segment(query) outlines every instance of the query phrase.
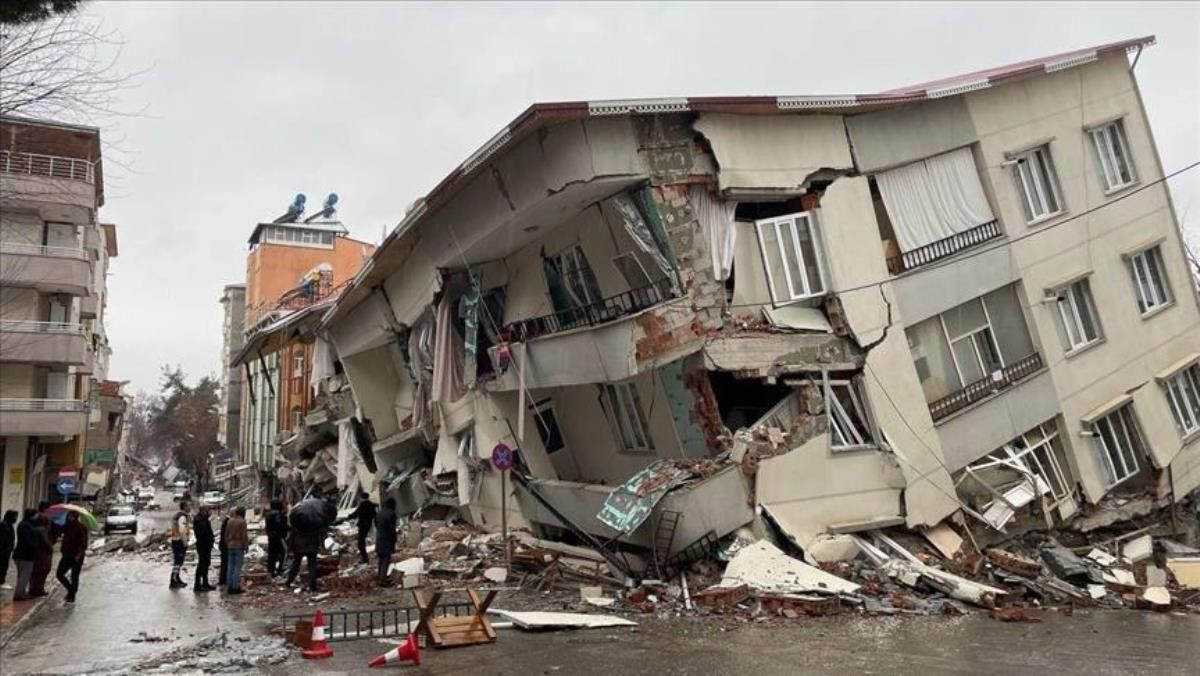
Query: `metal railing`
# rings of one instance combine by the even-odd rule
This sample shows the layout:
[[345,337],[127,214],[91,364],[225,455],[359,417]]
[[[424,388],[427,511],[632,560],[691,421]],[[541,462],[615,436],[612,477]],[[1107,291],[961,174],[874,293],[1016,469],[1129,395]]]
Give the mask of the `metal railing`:
[[9,411],[37,411],[60,412],[88,412],[88,402],[83,400],[67,399],[33,399],[11,398],[0,398],[0,410]]
[[896,275],[952,255],[960,251],[1000,236],[1002,234],[997,220],[993,220],[964,231],[887,259],[887,266],[890,274]]
[[94,184],[94,163],[85,159],[22,152],[0,151],[0,172],[7,173],[79,180]]
[[[329,642],[403,636],[415,630],[420,617],[420,609],[414,606],[397,606],[354,610],[325,610],[326,636]],[[434,612],[434,617],[460,616],[473,615],[475,611],[471,603],[467,602],[441,603]],[[297,621],[312,621],[312,613],[297,614],[285,613],[281,617],[284,630],[289,631]]]
[[672,297],[673,281],[665,277],[645,286],[630,290],[596,302],[541,316],[507,324],[502,331],[510,340],[519,342],[572,329],[604,323],[651,307]]
[[1043,362],[1039,353],[1034,353],[976,381],[968,384],[959,390],[945,397],[929,403],[929,409],[935,423],[977,402],[992,396],[1043,369]]
[[24,320],[0,320],[0,332],[43,333],[70,334],[87,335],[88,331],[84,325],[79,323]]
[[88,253],[83,247],[69,247],[51,246],[12,242],[0,242],[0,253],[8,254],[63,258],[73,258],[85,261],[89,259]]

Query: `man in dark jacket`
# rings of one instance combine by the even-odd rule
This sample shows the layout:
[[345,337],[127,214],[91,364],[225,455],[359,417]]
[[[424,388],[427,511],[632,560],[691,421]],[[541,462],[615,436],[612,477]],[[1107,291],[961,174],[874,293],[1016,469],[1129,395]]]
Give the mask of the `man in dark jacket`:
[[393,553],[396,545],[397,517],[395,509],[397,504],[394,498],[388,497],[384,502],[383,508],[378,512],[376,519],[376,553],[378,560],[378,584],[383,587],[390,586],[389,570]]
[[357,521],[357,543],[361,564],[369,561],[366,550],[367,537],[372,526],[375,522],[377,513],[376,505],[370,501],[369,493],[364,492],[360,494],[360,501],[356,508],[345,519]]
[[66,603],[74,603],[79,584],[79,578],[83,565],[88,543],[88,533],[86,527],[80,522],[78,513],[72,511],[67,514],[66,521],[62,531],[61,555],[56,574],[56,578],[67,590]]
[[15,525],[19,514],[14,510],[7,510],[0,522],[0,587],[7,587],[7,575],[10,561],[16,542]]
[[286,582],[288,586],[292,585],[299,573],[302,559],[307,559],[308,579],[308,590],[315,592],[317,588],[317,553],[322,540],[322,533],[318,531],[297,530],[294,525],[289,534],[290,546],[292,557],[290,568]]
[[218,574],[218,586],[222,586],[226,584],[228,561],[227,535],[226,533],[230,515],[226,514],[222,519],[220,523],[220,530],[218,536],[219,569]]
[[16,529],[16,544],[13,554],[17,567],[17,583],[15,588],[13,600],[20,601],[30,598],[29,587],[37,554],[38,542],[38,535],[36,527],[36,510],[28,507],[24,512],[24,517]]
[[195,538],[197,557],[197,562],[194,579],[194,593],[202,593],[211,591],[216,588],[211,586],[208,580],[208,573],[211,562],[211,556],[214,543],[214,535],[210,520],[210,508],[203,504],[193,522],[192,530]]
[[265,527],[268,540],[268,551],[267,570],[270,577],[275,577],[283,573],[285,554],[285,543],[288,533],[287,518],[283,511],[283,505],[281,500],[276,499],[271,501],[270,508],[265,520]]
[[48,593],[45,588],[46,581],[50,574],[52,569],[53,545],[51,537],[50,521],[44,512],[49,508],[49,503],[44,501],[39,504],[38,512],[34,520],[34,527],[37,534],[35,540],[36,546],[33,572],[30,581],[30,596],[37,597],[44,596]]

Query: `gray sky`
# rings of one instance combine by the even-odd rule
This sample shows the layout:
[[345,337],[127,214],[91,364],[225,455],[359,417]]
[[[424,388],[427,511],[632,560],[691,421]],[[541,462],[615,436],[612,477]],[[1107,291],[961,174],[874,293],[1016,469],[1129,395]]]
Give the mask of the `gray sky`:
[[[356,238],[374,241],[401,218],[405,208],[532,102],[636,97],[870,92],[994,65],[1147,34],[1156,34],[1160,43],[1144,52],[1136,72],[1167,172],[1200,158],[1200,4],[1097,3],[1055,4],[629,4],[555,5],[226,2],[98,2],[86,10],[123,35],[122,68],[147,71],[137,86],[122,93],[122,110],[146,112],[141,116],[98,121],[124,167],[106,161],[106,203],[101,217],[119,226],[120,256],[111,269],[108,327],[114,349],[110,378],[132,381],[129,390],[155,389],[162,364],[180,364],[191,378],[219,371],[221,313],[218,298],[223,284],[243,281],[247,238],[255,222],[278,217],[296,192],[307,193],[311,211],[330,190],[340,194],[339,214]],[[1200,240],[1200,169],[1171,185],[1189,237]]]

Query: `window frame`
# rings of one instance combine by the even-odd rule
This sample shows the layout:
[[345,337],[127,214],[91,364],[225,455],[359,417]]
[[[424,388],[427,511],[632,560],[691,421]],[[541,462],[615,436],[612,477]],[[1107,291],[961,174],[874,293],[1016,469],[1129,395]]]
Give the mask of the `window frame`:
[[[1091,428],[1102,465],[1106,472],[1106,491],[1137,475],[1142,470],[1137,455],[1144,455],[1145,447],[1133,408],[1133,403],[1129,402],[1091,422]],[[1107,426],[1108,436],[1118,446],[1114,449],[1110,448],[1103,429]],[[1119,443],[1123,440],[1128,444],[1130,448],[1122,448]],[[1119,472],[1115,461],[1120,461],[1122,472]],[[1118,430],[1116,422],[1120,423]]]
[[[624,252],[613,256],[611,260],[618,273],[625,282],[628,290],[634,290],[647,287],[653,283],[648,272],[643,264],[633,252]],[[633,284],[628,277],[626,270],[618,261],[625,261],[631,260],[636,269],[640,271],[646,281],[642,284]]]
[[[829,427],[830,450],[837,453],[864,450],[875,450],[880,448],[880,435],[862,380],[861,376],[848,379],[829,379],[827,373],[823,378],[823,394]],[[861,423],[862,429],[848,413],[836,394],[835,389],[844,389],[848,392],[850,400]],[[839,436],[842,441],[847,443],[838,443]]]
[[[961,334],[953,336],[949,333],[945,318],[945,314],[951,310],[939,313],[938,317],[947,345],[949,353],[960,383],[960,390],[979,380],[988,378],[998,370],[1003,370],[1007,365],[999,346],[986,301],[982,295],[974,300],[978,301],[983,311],[985,323]],[[956,343],[965,340],[969,340],[971,344],[971,351],[975,358],[975,362],[981,373],[980,378],[969,380],[965,378],[962,366],[959,361],[959,356],[955,348]],[[999,369],[993,369],[989,370],[983,359],[978,340],[979,336],[984,336],[989,343],[999,362]]]
[[[635,383],[628,381],[619,383],[606,383],[601,385],[601,397],[602,407],[609,422],[617,450],[624,453],[641,454],[650,454],[654,452],[654,445],[649,432],[648,426]],[[630,419],[631,413],[636,420]]]
[[[1182,438],[1189,439],[1200,433],[1200,362],[1194,362],[1161,380],[1161,384],[1174,423]],[[1189,403],[1186,388],[1191,388]],[[1195,408],[1189,408],[1188,403]]]
[[[1174,300],[1161,252],[1161,244],[1156,244],[1127,256],[1130,275],[1139,312],[1142,317],[1147,317],[1173,304]],[[1157,300],[1155,304],[1150,304],[1150,300]]]
[[[969,465],[968,468],[976,472],[996,467],[1007,467],[1022,473],[1028,471],[1045,484],[1056,505],[1074,494],[1074,488],[1058,457],[1054,442],[1059,437],[1059,428],[1053,419],[1044,423],[1040,424],[1004,445],[984,458]],[[1015,446],[1016,441],[1022,443],[1023,447]],[[1040,451],[1045,457],[1045,462],[1039,455]],[[1040,495],[1040,487],[1035,486]]]
[[[1105,194],[1110,195],[1138,183],[1137,171],[1129,151],[1129,147],[1123,127],[1123,121],[1119,119],[1086,129],[1091,140],[1097,166]],[[1123,163],[1128,179],[1122,181],[1119,163]]]
[[[574,304],[571,310],[579,310],[593,305],[603,300],[602,292],[599,286],[581,243],[576,243],[565,248],[555,256],[558,272],[562,276],[563,287],[569,294]],[[589,281],[585,276],[583,271],[585,267],[591,271],[592,279],[596,281],[596,289],[589,288]],[[582,291],[585,297],[590,296],[594,293],[599,294],[597,298],[578,298],[577,291]],[[572,283],[571,275],[577,276],[578,288]],[[568,258],[573,259],[573,266],[567,266]]]
[[[1013,174],[1018,194],[1021,200],[1027,225],[1035,225],[1057,217],[1067,211],[1049,145],[1046,143],[1014,154],[1009,158],[1013,165]],[[1035,196],[1044,208],[1050,206],[1047,197],[1054,201],[1055,209],[1035,212]]]
[[[548,455],[566,450],[567,446],[564,435],[555,410],[553,398],[549,397],[531,403],[528,407],[534,419],[535,427],[543,444],[543,448]],[[544,421],[547,414],[551,417],[560,445],[552,450],[549,446],[549,441],[554,438],[551,434]]]
[[[1066,342],[1066,355],[1075,354],[1103,341],[1104,333],[1096,305],[1090,290],[1089,278],[1085,277],[1054,289],[1056,309]],[[1077,341],[1072,331],[1080,337],[1085,337],[1083,317],[1075,289],[1082,289],[1083,309],[1090,319],[1095,335],[1089,339]]]
[[[829,284],[824,261],[824,244],[815,210],[808,210],[754,221],[759,244],[760,254],[768,282],[768,287],[774,306],[780,306],[823,296],[829,293]],[[774,231],[778,257],[783,264],[784,279],[783,283],[788,293],[788,298],[779,298],[776,289],[776,281],[772,273],[766,240],[763,234],[766,227],[771,227]],[[813,261],[816,268],[816,275],[820,288],[813,290],[807,265],[802,252],[801,242],[796,224],[801,219],[805,220],[813,253]],[[785,232],[792,245],[798,270],[789,270],[789,263],[783,245]],[[798,274],[802,283],[801,293],[797,294],[793,273]]]

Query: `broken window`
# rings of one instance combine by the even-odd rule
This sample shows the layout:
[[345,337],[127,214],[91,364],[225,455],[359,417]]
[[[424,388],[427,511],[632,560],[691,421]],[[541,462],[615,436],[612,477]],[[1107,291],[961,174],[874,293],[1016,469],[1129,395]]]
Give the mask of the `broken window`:
[[1200,431],[1200,364],[1194,363],[1164,380],[1163,385],[1166,393],[1173,418],[1181,435],[1187,437]]
[[831,380],[826,377],[825,400],[831,439],[831,449],[836,450],[850,450],[875,447],[877,443],[874,422],[866,400],[860,376],[849,380]]
[[1101,175],[1106,191],[1110,193],[1133,184],[1136,180],[1136,174],[1134,170],[1123,130],[1122,122],[1118,120],[1089,130],[1098,161]]
[[1139,472],[1138,456],[1144,454],[1144,447],[1132,408],[1132,404],[1126,404],[1115,411],[1095,421],[1092,425],[1093,436],[1096,442],[1102,465],[1105,469],[1108,479],[1105,488],[1111,488],[1125,481]]
[[1099,341],[1102,335],[1088,280],[1083,279],[1054,291],[1057,301],[1058,310],[1064,333],[1067,351],[1073,351],[1081,349]]
[[650,285],[650,278],[641,263],[633,253],[624,253],[617,256],[612,259],[615,266],[624,278],[629,289],[640,289]]
[[1052,503],[1042,503],[1047,510],[1056,507],[1062,519],[1074,512],[1073,483],[1064,469],[1065,458],[1055,421],[1051,420],[1036,427],[1011,441],[992,453],[969,465],[964,471],[963,478],[970,477],[979,483],[992,498],[980,508],[982,513],[969,512],[998,529],[1003,529],[1015,516],[1016,511],[1045,495]]
[[587,260],[581,245],[572,246],[555,256],[553,260],[563,285],[563,289],[572,308],[580,308],[600,301],[602,297],[593,271]]
[[779,304],[819,296],[825,293],[824,279],[817,225],[812,211],[755,221],[773,302]]
[[639,396],[633,383],[619,383],[602,385],[602,403],[613,429],[613,433],[620,450],[627,452],[653,452],[653,446],[650,439]]
[[1027,223],[1032,224],[1046,220],[1065,210],[1048,144],[1017,154],[1012,160],[1018,192],[1021,197]]
[[539,436],[547,453],[552,453],[562,450],[565,446],[555,413],[552,399],[547,398],[537,402],[529,407],[533,415]]
[[1168,305],[1172,299],[1170,294],[1159,246],[1154,246],[1129,257],[1132,279],[1134,284],[1139,312],[1146,314],[1155,309]]
[[[723,371],[713,371],[708,373],[711,386],[716,396],[721,421],[726,428],[734,431],[744,428],[750,427],[776,409],[781,402],[793,394],[794,388],[781,384],[771,384],[760,378],[737,378],[734,373]],[[785,430],[788,425],[775,425]]]

